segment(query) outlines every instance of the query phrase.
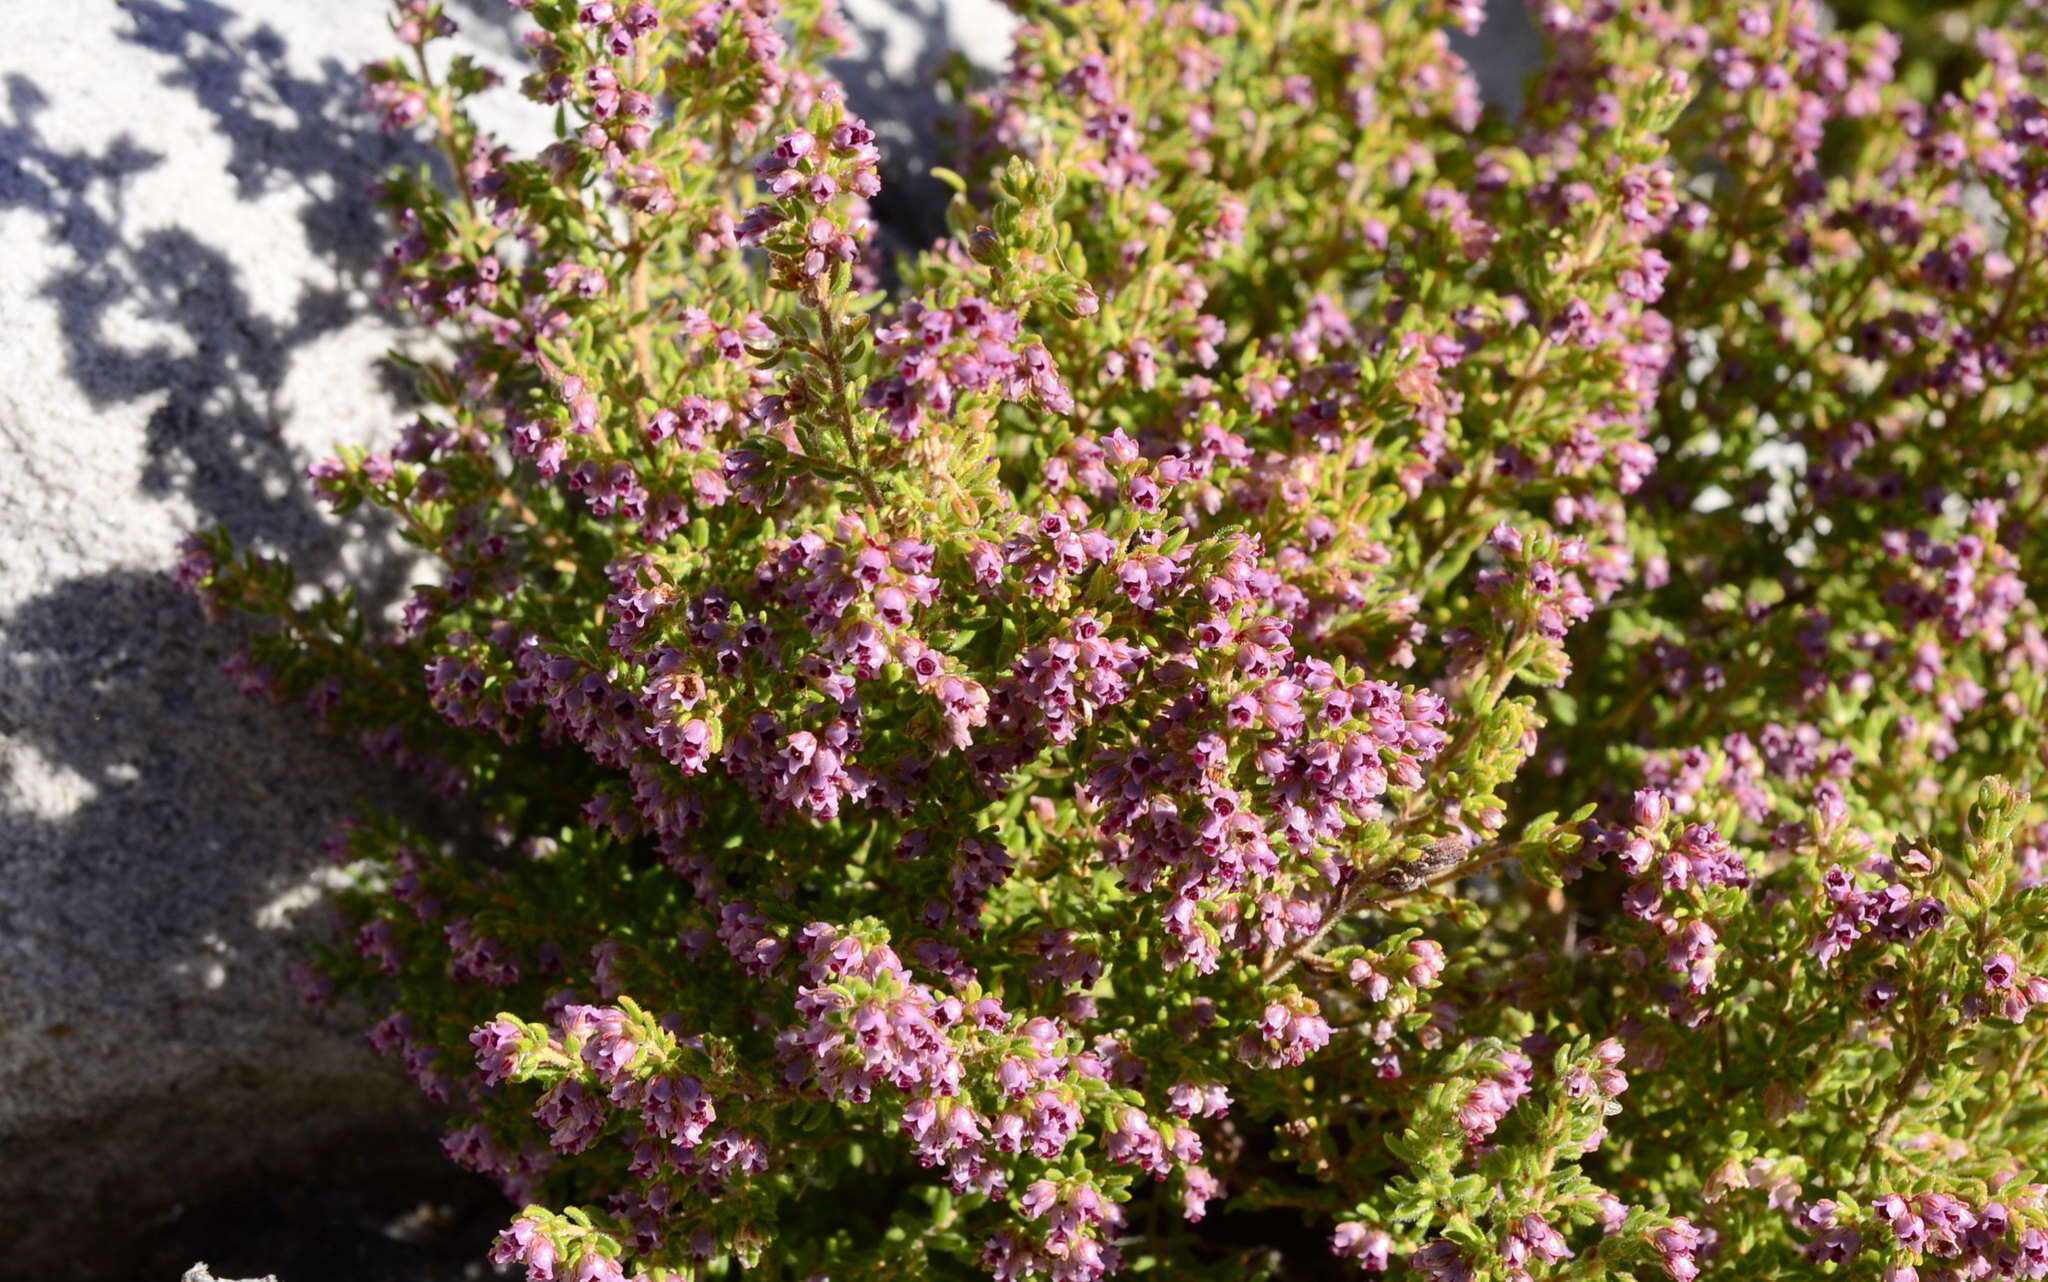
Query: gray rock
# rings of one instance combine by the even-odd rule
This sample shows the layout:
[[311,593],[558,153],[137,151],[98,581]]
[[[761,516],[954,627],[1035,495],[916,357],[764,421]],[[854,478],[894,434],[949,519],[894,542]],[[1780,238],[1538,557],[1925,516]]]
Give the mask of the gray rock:
[[243,702],[217,673],[228,644],[162,576],[179,535],[220,520],[244,536],[303,551],[317,574],[376,573],[377,539],[361,551],[310,505],[299,473],[320,449],[381,434],[397,411],[375,363],[393,336],[365,310],[363,290],[380,241],[362,188],[407,146],[362,128],[351,67],[378,50],[375,4],[273,3],[238,12],[200,0],[143,0],[120,6],[30,0],[0,8],[0,313],[10,318],[0,380],[0,943],[0,1232],[28,1261],[68,1251],[93,1271],[118,1266],[130,1230],[172,1230],[219,1180],[281,1173],[351,1133],[378,1134],[418,1165],[433,1160],[432,1139],[406,1085],[365,1054],[351,1028],[304,1015],[282,974],[310,913],[320,837],[380,781],[344,750],[312,739],[297,712]]

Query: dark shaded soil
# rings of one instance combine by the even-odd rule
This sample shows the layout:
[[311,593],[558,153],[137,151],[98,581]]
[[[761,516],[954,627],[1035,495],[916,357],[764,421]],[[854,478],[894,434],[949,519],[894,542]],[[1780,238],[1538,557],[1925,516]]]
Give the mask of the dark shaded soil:
[[[220,1280],[274,1277],[280,1282],[480,1282],[495,1276],[485,1258],[491,1241],[515,1210],[491,1183],[456,1169],[440,1151],[435,1132],[397,1108],[398,1116],[365,1124],[360,1113],[304,1118],[295,1130],[266,1127],[275,1146],[255,1167],[210,1168],[200,1145],[144,1170],[100,1170],[90,1207],[28,1194],[7,1199],[0,1233],[6,1252],[0,1278],[60,1278],[68,1282],[177,1282],[192,1265],[203,1261]],[[58,1185],[76,1188],[82,1181],[60,1161],[39,1164]],[[2,1163],[11,1185],[32,1187],[33,1163]],[[57,1138],[43,1134],[15,1152],[61,1153]],[[165,1151],[150,1138],[138,1140],[141,1150]],[[219,1134],[198,1124],[188,1134]]]
[[492,1186],[447,1167],[422,1170],[411,1160],[395,1165],[372,1144],[369,1152],[334,1154],[317,1179],[268,1181],[209,1191],[145,1225],[113,1226],[130,1244],[108,1254],[92,1272],[70,1274],[82,1282],[174,1282],[195,1262],[204,1260],[221,1280],[275,1276],[279,1282],[454,1282],[495,1276],[485,1258],[491,1238],[505,1224],[512,1209]]

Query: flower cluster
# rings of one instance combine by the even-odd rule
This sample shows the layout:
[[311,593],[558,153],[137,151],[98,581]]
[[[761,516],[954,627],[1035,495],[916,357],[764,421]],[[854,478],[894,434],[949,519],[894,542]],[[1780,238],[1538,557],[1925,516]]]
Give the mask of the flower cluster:
[[2048,634],[2030,586],[2048,495],[2039,423],[2048,376],[2048,30],[2021,4],[1886,31],[1851,4],[1539,5],[1545,59],[1516,101],[1487,103],[1452,39],[1483,17],[1477,4],[1025,0],[1011,69],[963,92],[943,239],[887,260],[879,142],[825,68],[849,31],[822,0],[520,0],[525,93],[559,122],[553,142],[528,156],[485,133],[470,107],[499,77],[444,50],[454,18],[438,0],[398,0],[399,57],[365,71],[369,110],[441,155],[379,189],[394,231],[380,295],[440,337],[410,369],[421,408],[384,449],[316,461],[307,481],[335,509],[379,508],[428,568],[396,603],[316,587],[216,530],[186,541],[173,575],[213,617],[247,625],[228,677],[396,769],[404,796],[336,835],[344,931],[297,978],[310,1001],[368,1015],[371,1037],[449,1117],[444,1149],[513,1202],[491,1258],[537,1282],[736,1276],[1063,1279],[1394,1274],[1443,1282],[1774,1275],[1811,1265],[1889,1281],[2048,1276],[2036,1011],[2048,1001],[2048,806],[2025,792],[2048,752]]

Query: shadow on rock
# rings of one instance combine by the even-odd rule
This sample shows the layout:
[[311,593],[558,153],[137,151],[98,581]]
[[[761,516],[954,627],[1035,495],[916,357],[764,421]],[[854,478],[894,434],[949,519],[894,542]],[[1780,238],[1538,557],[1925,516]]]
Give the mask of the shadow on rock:
[[949,45],[948,0],[870,0],[845,6],[842,13],[862,52],[828,63],[830,71],[845,85],[849,104],[875,129],[882,154],[882,188],[871,204],[887,251],[906,254],[928,246],[946,234],[945,213],[952,192],[929,172],[934,165],[958,163],[947,149],[949,123],[957,106],[943,89],[945,73],[954,55]]
[[[285,63],[282,42],[268,28],[231,40],[229,11],[201,0],[176,5],[138,0],[124,7],[132,43],[171,60],[163,85],[190,92],[232,147],[228,171],[240,201],[258,201],[289,187],[299,192],[305,252],[296,264],[320,271],[327,279],[305,282],[282,323],[254,307],[230,254],[182,225],[137,228],[129,216],[128,189],[134,177],[167,162],[122,136],[95,154],[49,143],[41,123],[54,106],[50,94],[23,74],[5,80],[6,118],[0,121],[0,208],[26,208],[40,219],[70,260],[41,283],[39,292],[57,311],[68,380],[97,409],[160,398],[146,425],[145,497],[183,496],[205,520],[224,521],[241,537],[288,546],[308,573],[327,574],[344,542],[361,544],[365,530],[340,526],[318,513],[302,477],[307,458],[284,438],[280,393],[294,353],[363,317],[381,240],[366,188],[383,169],[423,153],[415,144],[388,139],[355,123],[356,78],[330,60],[315,79],[295,75]],[[139,327],[178,337],[131,343],[121,333]]]
[[[304,1015],[282,972],[316,918],[320,838],[357,802],[394,786],[345,747],[316,740],[300,711],[245,702],[217,671],[233,640],[156,572],[100,569],[47,585],[0,622],[0,1077],[0,1237],[21,1276],[52,1265],[74,1279],[172,1277],[194,1260],[302,1281],[463,1276],[503,1206],[440,1157],[432,1120],[409,1084],[362,1046],[355,1020]],[[301,72],[276,33],[206,0],[133,0],[120,8],[121,36],[168,91],[198,103],[230,150],[227,178],[238,201],[292,200],[302,224],[301,278],[282,313],[253,301],[237,258],[170,211],[131,209],[134,181],[175,161],[122,136],[87,149],[58,143],[52,114],[82,91],[13,74],[0,83],[0,210],[29,211],[57,253],[36,291],[55,311],[67,382],[94,412],[150,405],[138,492],[97,493],[93,476],[53,476],[45,489],[69,488],[76,509],[104,519],[166,503],[291,554],[311,578],[349,577],[371,603],[394,598],[410,575],[376,527],[336,525],[312,504],[282,395],[296,355],[363,318],[381,241],[365,189],[380,172],[420,150],[366,127],[353,70],[331,60]],[[0,424],[31,472],[48,445],[35,423]]]

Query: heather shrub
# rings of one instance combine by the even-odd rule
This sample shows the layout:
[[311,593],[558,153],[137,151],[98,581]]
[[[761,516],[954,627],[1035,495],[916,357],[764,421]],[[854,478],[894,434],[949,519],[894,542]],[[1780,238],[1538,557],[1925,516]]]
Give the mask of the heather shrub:
[[368,815],[336,839],[346,927],[306,983],[372,1003],[371,1038],[448,1109],[447,1153],[513,1199],[493,1257],[537,1282],[615,1278],[1328,1277],[1373,1270],[1434,1279],[2048,1276],[2047,1075],[2031,1010],[2048,1001],[2048,811],[2035,801],[2048,644],[2026,577],[2048,484],[2039,378],[2048,341],[2048,125],[2038,18],[1979,28],[1954,93],[1894,77],[1896,34],[1837,26],[1814,5],[1555,2],[1536,10],[1549,54],[1518,112],[1486,110],[1447,33],[1479,22],[1476,4],[1029,0],[1012,70],[964,96],[946,240],[892,263],[876,250],[877,144],[820,66],[843,32],[820,0],[530,0],[524,93],[554,108],[558,141],[523,157],[478,130],[465,106],[492,78],[439,52],[450,24],[428,0],[403,0],[399,57],[366,73],[388,127],[432,136],[457,181],[395,174],[386,291],[444,344],[412,367],[425,408],[384,453],[343,453],[310,477],[339,510],[374,504],[433,567],[393,619],[295,581],[288,561],[199,537],[179,570],[212,612],[246,616],[238,678],[422,781],[445,800]]

